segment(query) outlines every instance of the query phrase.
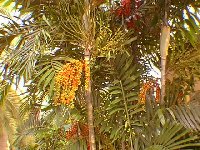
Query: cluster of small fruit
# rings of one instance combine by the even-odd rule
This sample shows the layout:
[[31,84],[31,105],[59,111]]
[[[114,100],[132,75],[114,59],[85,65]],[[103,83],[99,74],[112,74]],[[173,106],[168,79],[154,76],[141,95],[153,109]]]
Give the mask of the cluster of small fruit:
[[154,94],[154,90],[156,95],[155,96],[155,101],[158,102],[160,101],[160,91],[161,91],[158,83],[154,81],[149,81],[145,83],[144,83],[142,87],[139,95],[140,103],[144,104],[146,100],[146,97],[147,91],[152,90],[153,94]]
[[[115,13],[117,17],[121,17],[125,18],[126,24],[128,29],[129,28],[136,28],[136,24],[135,26],[136,21],[137,21],[141,18],[141,14],[138,10],[142,3],[142,1],[140,0],[133,0],[135,1],[129,0],[121,0],[120,6],[115,10]],[[134,8],[132,8],[132,4],[134,3]]]
[[71,140],[79,138],[86,138],[84,139],[88,140],[89,133],[89,129],[87,124],[80,123],[76,122],[77,123],[73,123],[71,127],[66,133],[66,140]]
[[156,102],[160,102],[160,99],[161,89],[158,83],[155,84],[156,92],[156,97],[155,98]]
[[87,139],[89,135],[89,129],[87,124],[79,123],[79,125],[81,133],[80,133],[82,137]]
[[66,139],[69,140],[76,138],[78,135],[78,123],[74,123],[74,125],[73,123],[71,127],[66,133]]
[[75,97],[75,92],[77,91],[78,87],[81,83],[81,77],[83,68],[83,64],[81,61],[75,60],[69,63],[65,64],[62,70],[59,72],[58,73],[55,78],[55,83],[56,93],[55,104],[61,104],[59,103],[70,105],[68,104],[73,104],[73,101]]

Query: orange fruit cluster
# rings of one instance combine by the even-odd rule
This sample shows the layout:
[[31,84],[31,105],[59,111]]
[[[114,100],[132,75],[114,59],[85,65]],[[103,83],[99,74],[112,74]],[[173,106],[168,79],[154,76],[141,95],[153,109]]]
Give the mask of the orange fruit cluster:
[[66,133],[66,139],[68,140],[76,138],[76,137],[78,133],[78,123],[75,123],[71,126],[70,131],[69,129]]
[[85,138],[87,141],[89,134],[89,129],[87,124],[82,124],[84,123],[75,122],[77,123],[73,123],[71,127],[66,133],[66,140],[70,140],[78,138]]
[[87,138],[89,135],[89,129],[87,124],[79,124],[80,129],[81,133],[81,135],[83,138]]
[[146,100],[146,95],[148,90],[153,89],[153,93],[155,88],[157,89],[155,90],[156,94],[155,98],[156,102],[159,102],[160,100],[160,89],[159,84],[152,81],[149,81],[145,83],[144,84],[141,89],[140,92],[139,96],[140,102],[140,103],[144,104]]
[[156,102],[160,102],[160,99],[161,89],[158,83],[156,83],[155,87],[156,85],[156,97],[155,98]]
[[63,103],[61,104],[72,104],[73,101],[75,97],[75,92],[77,91],[78,87],[81,83],[81,78],[83,66],[83,64],[81,61],[75,60],[73,61],[71,61],[71,62],[64,65],[62,70],[59,72],[58,73],[55,78],[56,93],[56,97],[55,102],[57,104]]

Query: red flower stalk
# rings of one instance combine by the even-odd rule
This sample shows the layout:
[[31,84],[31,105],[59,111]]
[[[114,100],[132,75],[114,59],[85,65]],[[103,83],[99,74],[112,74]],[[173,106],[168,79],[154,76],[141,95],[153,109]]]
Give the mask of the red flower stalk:
[[130,16],[131,12],[131,1],[129,0],[123,0],[121,1],[121,5],[116,11],[116,15],[119,16],[125,16],[126,17]]

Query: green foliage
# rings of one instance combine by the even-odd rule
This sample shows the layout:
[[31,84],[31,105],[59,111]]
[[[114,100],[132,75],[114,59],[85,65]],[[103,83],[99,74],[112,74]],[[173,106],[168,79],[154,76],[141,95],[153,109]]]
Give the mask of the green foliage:
[[[199,138],[196,136],[190,136],[189,138],[188,134],[191,132],[189,130],[185,130],[182,125],[178,124],[175,123],[175,124],[167,122],[166,122],[164,126],[163,126],[160,131],[159,128],[155,128],[159,130],[153,132],[156,133],[151,137],[149,136],[145,137],[145,144],[151,146],[146,146],[148,147],[144,150],[150,150],[153,148],[170,150],[174,150],[190,146],[199,146],[199,143],[196,144],[191,142]],[[152,128],[148,130],[152,130]]]
[[[29,113],[29,117],[21,123],[18,129],[18,135],[15,141],[15,146],[21,149],[44,149],[50,148],[54,149],[59,148],[63,148],[63,150],[66,145],[65,141],[65,131],[63,127],[65,121],[68,117],[66,112],[68,111],[64,108],[58,107],[53,107],[48,109],[48,111],[44,112],[39,108],[32,109],[31,113]],[[39,117],[40,115],[41,119],[37,117]]]
[[[146,104],[144,105],[139,103],[139,94],[141,86],[141,81],[148,79],[143,75],[148,75],[146,68],[153,64],[160,69],[160,55],[159,48],[160,28],[164,12],[164,1],[156,1],[148,0],[139,8],[138,12],[134,11],[130,13],[141,13],[140,19],[135,22],[134,28],[128,30],[124,23],[128,18],[121,18],[114,16],[113,10],[116,7],[108,2],[101,7],[92,3],[90,13],[86,15],[88,9],[82,0],[75,1],[55,0],[18,0],[16,3],[16,10],[20,5],[19,25],[5,10],[0,9],[1,15],[11,21],[0,29],[0,52],[2,56],[1,66],[3,67],[1,74],[8,83],[15,83],[17,87],[21,78],[25,80],[27,90],[24,94],[23,102],[21,106],[19,116],[24,119],[19,123],[17,136],[14,145],[21,149],[86,149],[87,139],[66,140],[65,133],[71,127],[74,122],[79,121],[85,123],[87,122],[86,106],[84,90],[84,78],[81,79],[82,83],[77,91],[73,109],[63,106],[54,106],[53,101],[55,76],[57,72],[61,70],[64,64],[74,59],[79,60],[83,60],[85,48],[89,45],[91,49],[91,70],[92,92],[95,109],[95,124],[96,142],[99,149],[108,150],[116,149],[155,150],[173,150],[191,146],[195,147],[199,147],[199,135],[192,131],[199,131],[199,120],[198,105],[188,105],[184,104],[184,98],[178,99],[181,91],[183,95],[187,95],[192,89],[194,82],[194,77],[198,77],[199,73],[199,44],[197,43],[199,39],[199,19],[197,16],[199,2],[191,0],[183,1],[172,0],[170,5],[169,22],[172,30],[167,67],[169,74],[172,74],[172,79],[167,83],[166,92],[165,105],[161,106],[154,103],[154,99],[152,95],[147,95]],[[6,106],[4,110],[8,111],[8,117],[1,112],[1,119],[8,125],[12,118],[17,118],[15,111],[15,106],[6,97],[10,84],[6,84],[1,87],[0,93],[2,106]],[[14,0],[3,0],[4,6],[10,5]],[[190,7],[193,7],[194,11],[191,11]]]
[[199,106],[198,102],[193,102],[195,103],[192,103],[188,105],[184,105],[184,104],[177,106],[171,107],[169,111],[171,112],[171,116],[174,116],[174,120],[175,119],[179,122],[184,126],[189,129],[196,131],[199,131],[200,129],[199,125],[200,121],[200,116],[198,111],[199,107]]
[[73,59],[63,55],[59,56],[51,55],[46,55],[39,59],[35,67],[35,75],[33,79],[33,83],[37,84],[37,88],[42,91],[46,92],[48,88],[49,92],[49,96],[52,98],[54,90],[55,84],[54,86],[55,80],[55,75],[63,68],[63,64],[72,60],[74,60]]
[[155,148],[160,149],[165,149],[169,150],[183,148],[193,146],[191,147],[199,146],[198,142],[199,138],[195,133],[192,133],[190,129],[186,129],[182,124],[178,123],[174,120],[170,120],[169,116],[166,117],[166,108],[164,107],[159,106],[159,105],[152,102],[151,103],[150,99],[146,101],[145,110],[145,114],[144,112],[140,119],[142,126],[137,130],[136,131],[136,136],[134,147],[138,149],[147,149],[147,150]]
[[139,80],[141,74],[138,68],[137,64],[134,64],[133,59],[125,53],[125,54],[119,56],[114,60],[112,65],[113,69],[112,74],[114,76],[114,80],[108,88],[107,93],[100,110],[97,109],[98,118],[96,122],[97,122],[97,126],[100,126],[100,132],[104,133],[110,136],[110,139],[114,142],[120,141],[120,140],[124,141],[128,141],[129,144],[133,144],[132,139],[134,136],[134,126],[140,126],[139,120],[136,116],[143,111],[143,109],[138,102]]

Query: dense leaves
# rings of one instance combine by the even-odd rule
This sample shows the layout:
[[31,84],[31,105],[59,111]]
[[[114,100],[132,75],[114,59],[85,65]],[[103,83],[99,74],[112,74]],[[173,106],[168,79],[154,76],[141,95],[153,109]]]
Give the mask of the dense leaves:
[[[5,9],[0,8],[0,15],[8,20],[8,24],[2,24],[0,31],[1,74],[2,78],[0,93],[1,109],[1,120],[7,121],[6,110],[11,122],[19,116],[14,108],[19,108],[19,115],[23,120],[18,123],[14,142],[10,140],[16,148],[25,149],[89,149],[88,132],[85,91],[86,77],[91,78],[93,104],[94,108],[94,117],[96,144],[98,149],[107,150],[117,149],[122,150],[164,150],[174,150],[189,147],[200,147],[198,132],[200,128],[199,109],[199,99],[194,96],[188,99],[195,91],[195,95],[199,95],[195,83],[199,77],[199,29],[199,2],[192,0],[171,0],[168,13],[169,24],[171,28],[169,53],[167,57],[167,75],[165,104],[160,105],[152,87],[145,94],[144,102],[141,103],[140,91],[144,83],[151,80],[160,81],[150,76],[151,65],[160,69],[160,54],[159,47],[160,31],[163,21],[163,17],[166,10],[164,0],[139,0],[131,1],[127,0],[117,1],[91,1],[89,7],[86,1],[80,0],[31,0],[23,1],[4,0],[0,3],[5,7],[12,6],[14,1],[14,9],[20,12],[19,16],[12,17]],[[24,80],[25,93],[21,94],[23,98],[21,107],[15,107],[6,97],[10,87],[13,83],[18,87]],[[83,62],[85,49],[89,47],[91,51],[89,68],[92,73],[88,75],[84,70],[75,70],[76,65],[67,70],[66,65],[76,61]],[[69,107],[64,104],[55,105],[55,101],[62,93],[67,94],[66,90],[73,86],[70,75],[76,78],[76,86],[70,101],[73,101],[73,107]],[[69,101],[68,97],[64,97],[64,101]],[[74,70],[74,74],[70,72]]]

